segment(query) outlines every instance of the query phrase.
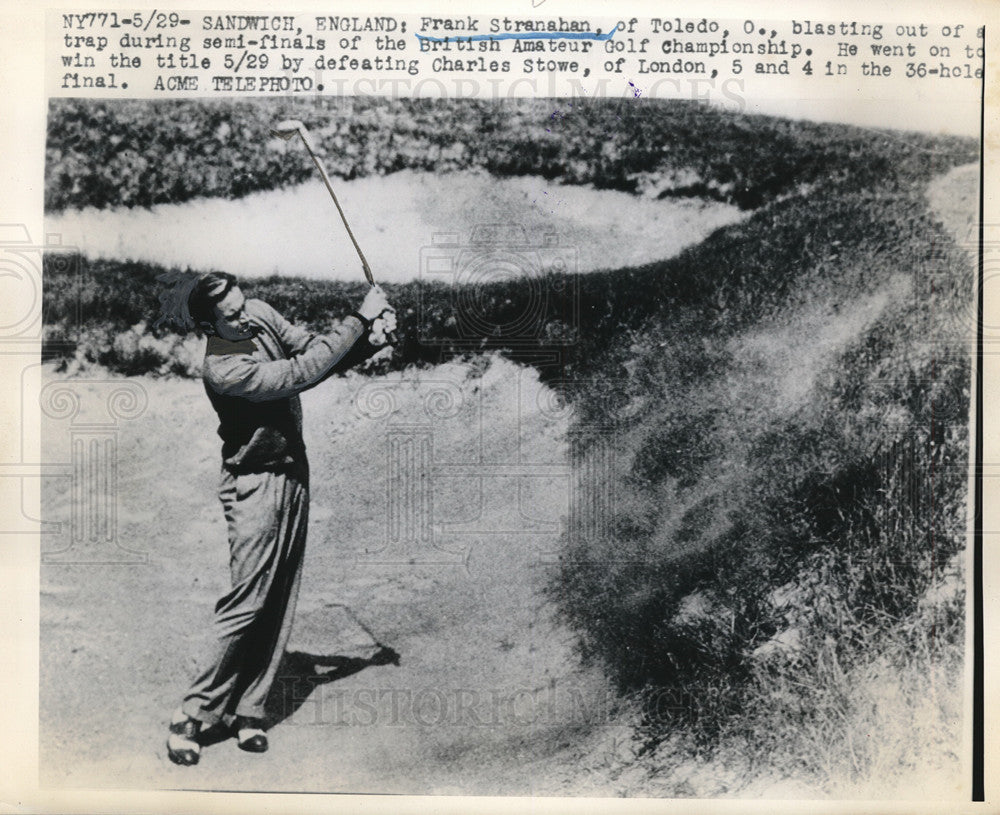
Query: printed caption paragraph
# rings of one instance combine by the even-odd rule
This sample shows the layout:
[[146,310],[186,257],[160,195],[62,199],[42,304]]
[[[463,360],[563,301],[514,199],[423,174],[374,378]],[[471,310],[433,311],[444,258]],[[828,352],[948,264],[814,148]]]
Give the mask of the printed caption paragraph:
[[984,28],[967,22],[899,22],[798,18],[784,20],[642,17],[620,19],[561,16],[353,16],[221,14],[155,11],[49,12],[48,87],[50,96],[181,96],[366,93],[423,96],[617,93],[623,87],[636,95],[673,96],[688,88],[693,98],[737,98],[737,93],[778,93],[790,83],[817,92],[845,83],[876,96],[886,84],[940,93],[983,79]]

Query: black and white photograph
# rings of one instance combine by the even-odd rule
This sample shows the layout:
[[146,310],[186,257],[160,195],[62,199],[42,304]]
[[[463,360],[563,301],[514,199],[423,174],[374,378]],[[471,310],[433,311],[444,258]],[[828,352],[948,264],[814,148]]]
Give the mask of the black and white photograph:
[[[877,120],[757,102],[734,86],[711,100],[654,96],[647,76],[616,74],[595,93],[487,96],[285,92],[176,98],[63,93],[44,100],[43,231],[4,222],[0,273],[16,282],[33,267],[41,271],[34,316],[11,327],[34,335],[41,359],[20,369],[9,479],[24,516],[7,527],[37,535],[37,787],[46,790],[582,798],[968,802],[982,794],[982,452],[983,120],[974,115],[929,125],[926,112]],[[541,34],[518,22],[509,36],[516,51],[610,43],[613,32]],[[488,38],[422,23],[421,49],[483,44]],[[978,111],[982,82],[963,82],[954,93]],[[543,6],[522,16],[557,18],[568,10]],[[737,49],[741,28],[720,38]]]

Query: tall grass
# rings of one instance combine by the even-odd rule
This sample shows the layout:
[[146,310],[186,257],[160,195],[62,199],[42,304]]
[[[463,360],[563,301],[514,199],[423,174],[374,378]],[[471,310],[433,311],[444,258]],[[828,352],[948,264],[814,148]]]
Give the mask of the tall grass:
[[314,173],[307,155],[270,135],[269,125],[286,117],[303,120],[324,153],[330,173],[347,179],[411,169],[439,172],[479,167],[500,176],[534,174],[578,184],[661,195],[711,197],[752,209],[807,184],[827,183],[832,175],[882,181],[941,169],[968,152],[968,144],[957,138],[932,139],[914,134],[875,133],[856,128],[735,115],[696,103],[628,98],[613,99],[433,100],[355,97],[306,100],[281,99],[172,101],[55,99],[50,102],[46,154],[45,207],[51,211],[81,207],[136,206],[181,202],[198,196],[237,197],[304,181]]
[[[683,290],[640,328],[646,340],[608,350],[605,360],[628,371],[621,398],[619,462],[610,477],[619,500],[608,525],[615,531],[605,539],[570,533],[552,597],[583,635],[583,653],[601,662],[623,688],[647,692],[650,743],[684,732],[700,746],[742,743],[748,751],[788,770],[806,766],[827,790],[850,781],[867,784],[886,762],[916,771],[920,766],[898,723],[889,731],[856,732],[888,715],[908,715],[904,704],[887,711],[870,700],[878,682],[917,686],[914,676],[960,669],[963,620],[961,581],[936,620],[921,617],[920,603],[964,549],[970,368],[968,306],[972,297],[970,262],[927,212],[921,188],[878,192],[818,191],[768,207],[744,225],[723,231],[675,262],[668,291]],[[956,699],[961,687],[953,683],[941,702],[952,717],[939,716],[931,730],[951,742],[933,747],[957,752]],[[695,703],[660,710],[661,689],[681,690]],[[597,387],[579,393],[580,405],[607,403]]]

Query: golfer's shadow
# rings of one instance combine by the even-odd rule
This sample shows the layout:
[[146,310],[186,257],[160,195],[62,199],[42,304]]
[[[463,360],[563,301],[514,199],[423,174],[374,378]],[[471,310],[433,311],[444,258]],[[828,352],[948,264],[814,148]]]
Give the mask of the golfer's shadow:
[[265,723],[268,728],[292,716],[306,701],[316,687],[343,679],[359,672],[367,667],[400,664],[400,656],[395,650],[380,644],[372,655],[364,658],[352,656],[332,655],[317,655],[295,651],[285,653],[281,661],[276,678],[265,704]]
[[[371,656],[364,658],[338,655],[324,656],[295,651],[285,653],[280,663],[277,676],[265,703],[265,728],[269,728],[289,717],[308,700],[309,696],[317,686],[342,679],[371,666],[400,665],[400,656],[393,648],[379,644]],[[200,739],[202,746],[210,746],[227,740],[233,736],[232,726],[227,720],[204,730]]]

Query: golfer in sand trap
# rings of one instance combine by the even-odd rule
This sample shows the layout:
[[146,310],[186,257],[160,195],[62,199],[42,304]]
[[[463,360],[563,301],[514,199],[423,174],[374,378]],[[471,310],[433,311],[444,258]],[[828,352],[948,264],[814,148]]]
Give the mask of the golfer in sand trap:
[[289,637],[297,596],[306,536],[308,505],[308,465],[303,441],[299,393],[320,383],[364,335],[374,344],[395,328],[395,316],[382,290],[373,285],[359,308],[327,335],[314,334],[285,320],[274,308],[259,300],[245,298],[232,275],[214,272],[200,277],[187,300],[191,318],[208,337],[203,375],[206,392],[219,417],[223,459],[219,494],[228,527],[232,589],[216,603],[213,649],[171,720],[167,744],[169,759],[180,765],[196,765],[200,756],[199,734],[204,726],[233,725],[241,749],[264,753],[268,746],[263,720],[264,704]]

